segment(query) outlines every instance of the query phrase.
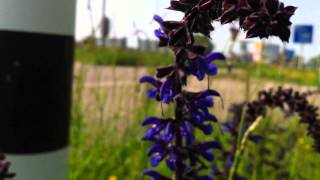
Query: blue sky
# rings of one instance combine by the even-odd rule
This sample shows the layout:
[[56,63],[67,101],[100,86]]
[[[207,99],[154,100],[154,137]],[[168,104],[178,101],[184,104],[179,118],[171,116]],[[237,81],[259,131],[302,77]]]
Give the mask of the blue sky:
[[[169,6],[170,0],[107,0],[106,15],[111,18],[112,22],[111,37],[129,37],[129,46],[135,46],[137,37],[134,33],[136,29],[144,31],[148,37],[140,33],[140,38],[154,38],[153,34],[153,30],[159,26],[151,20],[154,14],[158,14],[162,16],[166,19],[180,19],[183,14],[172,11],[165,10],[164,8]],[[315,26],[313,40],[313,44],[304,46],[304,54],[307,59],[315,55],[320,54],[320,12],[319,8],[320,2],[313,0],[282,0],[285,4],[297,6],[298,9],[295,15],[292,19],[293,25],[304,24],[311,24]],[[81,39],[90,33],[90,17],[87,8],[87,0],[78,0],[77,9],[76,36],[77,41]],[[229,35],[228,26],[221,27],[219,24],[215,24],[216,31],[211,34],[214,42],[217,47],[217,50],[222,50],[224,47]],[[99,23],[102,11],[101,4],[102,0],[92,0],[93,16],[95,26]],[[296,50],[299,55],[300,52],[300,45],[292,44],[292,38],[287,46]],[[274,43],[282,43],[276,38],[272,38],[268,40]]]

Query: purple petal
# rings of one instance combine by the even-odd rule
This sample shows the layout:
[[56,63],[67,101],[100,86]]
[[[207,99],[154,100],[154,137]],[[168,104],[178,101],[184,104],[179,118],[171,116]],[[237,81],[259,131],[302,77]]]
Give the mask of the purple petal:
[[139,82],[142,83],[149,83],[156,87],[157,87],[158,83],[158,82],[154,77],[150,76],[143,76],[141,77]]
[[156,99],[158,92],[158,90],[156,89],[148,89],[146,92],[147,96],[151,99]]
[[216,116],[213,115],[209,113],[207,114],[205,114],[205,119],[209,121],[216,122],[218,122],[218,118],[217,120]]
[[197,79],[200,81],[202,81],[204,79],[205,75],[204,71],[198,70],[195,75],[196,75]]
[[214,64],[210,64],[209,63],[208,68],[207,74],[213,76],[218,74],[218,67]]
[[164,132],[164,136],[163,136],[165,141],[168,143],[174,138],[173,127],[173,123],[171,122],[169,122],[166,127],[165,131]]
[[153,167],[154,167],[158,166],[161,161],[162,161],[163,157],[163,155],[159,154],[154,156],[153,156],[150,161],[152,166]]
[[153,124],[157,124],[157,125],[161,123],[161,120],[157,117],[153,116],[149,116],[151,117],[148,117],[143,121],[142,126],[150,125]]
[[208,64],[212,62],[212,61],[219,60],[225,60],[225,56],[221,53],[212,53],[206,56],[206,61]]
[[207,90],[202,92],[202,96],[204,97],[209,96],[216,96],[220,97],[221,96],[220,93],[217,92],[217,91],[210,89]]
[[193,67],[192,72],[192,74],[196,76],[199,81],[200,79],[200,81],[204,79],[205,75],[206,72],[208,67],[206,66],[208,66],[206,62],[200,57],[199,57],[194,60],[195,64],[195,67]]
[[162,29],[158,29],[154,31],[155,36],[159,38],[167,38],[166,34],[165,33],[160,30]]
[[177,158],[176,157],[172,152],[169,157],[166,161],[167,166],[173,171],[176,169],[176,162]]
[[148,152],[147,155],[150,156],[155,153],[159,153],[163,152],[164,149],[163,146],[159,145],[155,145],[151,147]]
[[192,128],[189,122],[185,121],[184,120],[183,127],[181,129],[182,135],[185,139],[187,144],[192,144],[194,142],[195,138],[193,133]]
[[164,127],[164,125],[160,124],[158,125],[157,125],[154,127],[149,128],[147,132],[143,138],[143,140],[147,140],[152,139],[152,137],[160,132]]
[[205,159],[209,161],[213,161],[214,159],[214,154],[212,152],[204,151],[206,152],[202,152],[201,154]]
[[195,102],[196,106],[201,107],[213,107],[214,105],[213,98],[209,96],[207,96],[207,97],[200,99],[196,101]]
[[171,122],[169,122],[166,127],[165,131],[165,135],[169,135],[173,133],[173,123]]
[[222,148],[221,144],[215,141],[209,141],[211,142],[207,142],[200,145],[200,148],[205,150],[213,148],[219,149],[223,149]]
[[173,96],[173,93],[171,88],[171,84],[170,80],[166,80],[162,85],[160,88],[160,95],[163,103],[164,103],[168,104],[171,100]]
[[153,19],[161,25],[163,22],[162,16],[161,18],[159,15],[154,15]]
[[199,127],[203,132],[204,134],[209,135],[212,133],[213,129],[211,124],[206,124],[208,125],[200,125]]
[[189,122],[185,121],[184,120],[183,126],[184,124],[184,129],[187,131],[185,132],[192,133],[192,127]]

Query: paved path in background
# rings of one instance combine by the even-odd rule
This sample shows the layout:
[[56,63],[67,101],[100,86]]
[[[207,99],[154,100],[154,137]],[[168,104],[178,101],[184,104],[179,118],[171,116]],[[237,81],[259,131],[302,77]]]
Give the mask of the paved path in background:
[[[140,86],[138,82],[140,76],[153,73],[148,72],[147,68],[143,67],[136,68],[132,67],[117,66],[116,68],[109,66],[99,66],[75,64],[75,78],[80,76],[84,77],[83,90],[81,95],[84,111],[88,119],[97,120],[101,119],[101,112],[103,112],[103,121],[107,121],[113,117],[117,117],[121,120],[125,120],[132,119],[132,116],[136,111],[140,104],[144,102],[141,98],[144,97],[143,89],[147,86]],[[263,80],[252,80],[250,84],[250,92],[246,92],[246,82],[238,78],[222,77],[217,78],[211,78],[211,85],[216,90],[220,92],[224,100],[224,110],[219,100],[216,104],[215,112],[218,117],[224,117],[227,113],[228,107],[232,104],[244,101],[247,94],[251,100],[256,98],[257,92],[263,89],[275,88],[280,85],[287,87],[291,87],[300,91],[315,90],[317,87],[307,87],[288,83],[284,84]],[[194,91],[199,91],[207,88],[207,81],[198,82],[195,78],[190,78],[188,89]],[[315,105],[320,105],[320,96],[313,96],[311,100]],[[244,72],[238,69],[235,73],[240,74]],[[226,69],[222,69],[221,72],[226,73]],[[121,124],[128,122],[126,121]]]

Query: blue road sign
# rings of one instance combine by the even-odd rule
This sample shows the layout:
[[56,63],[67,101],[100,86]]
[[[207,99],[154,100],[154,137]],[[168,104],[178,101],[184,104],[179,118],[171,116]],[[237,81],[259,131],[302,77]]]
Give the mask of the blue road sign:
[[295,25],[294,34],[294,42],[297,43],[312,43],[313,33],[313,26],[311,25],[297,25],[296,27]]
[[290,49],[286,49],[285,52],[285,58],[287,62],[288,60],[288,62],[292,60],[293,59],[295,55],[295,51]]

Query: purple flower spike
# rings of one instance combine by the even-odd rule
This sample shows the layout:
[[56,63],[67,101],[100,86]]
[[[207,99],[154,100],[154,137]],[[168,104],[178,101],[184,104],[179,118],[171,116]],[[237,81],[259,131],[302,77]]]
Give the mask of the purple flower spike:
[[[213,149],[222,150],[221,146],[217,141],[202,142],[196,138],[195,134],[200,130],[206,135],[210,135],[213,131],[213,125],[218,122],[217,118],[211,112],[211,108],[215,105],[213,97],[218,97],[222,98],[219,92],[211,89],[198,92],[191,92],[187,90],[188,78],[191,74],[201,81],[207,76],[213,76],[218,74],[218,68],[214,61],[226,59],[222,53],[209,53],[206,45],[198,44],[194,36],[195,32],[205,37],[210,38],[210,34],[214,29],[212,22],[219,21],[223,24],[239,19],[240,27],[246,31],[248,37],[267,37],[274,34],[284,40],[289,38],[291,21],[289,21],[296,9],[295,7],[285,6],[277,0],[172,0],[168,9],[185,13],[181,21],[176,21],[172,20],[166,21],[161,17],[156,15],[152,18],[161,26],[153,32],[159,40],[159,47],[167,47],[172,51],[175,56],[174,62],[168,66],[157,68],[156,78],[149,76],[145,76],[140,79],[140,83],[149,83],[153,87],[147,90],[148,97],[166,105],[170,104],[174,104],[173,117],[169,119],[153,117],[147,117],[141,125],[145,126],[149,125],[146,133],[142,140],[149,140],[152,144],[148,154],[152,166],[155,167],[164,162],[173,173],[170,177],[181,180],[187,179],[200,180],[210,180],[214,178],[201,173],[201,171],[209,168],[204,165],[213,161],[215,156]],[[165,180],[170,179],[153,170],[147,170],[144,174],[155,180]],[[237,124],[229,123],[225,123],[223,128],[233,135],[237,134]],[[262,139],[257,136],[251,136],[252,141],[258,142]],[[309,130],[314,136],[319,137],[319,133],[312,129]],[[169,114],[163,112],[162,116],[168,116]],[[320,148],[320,142],[315,145]]]

